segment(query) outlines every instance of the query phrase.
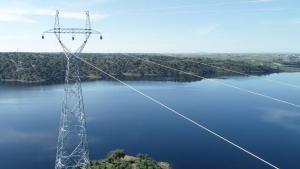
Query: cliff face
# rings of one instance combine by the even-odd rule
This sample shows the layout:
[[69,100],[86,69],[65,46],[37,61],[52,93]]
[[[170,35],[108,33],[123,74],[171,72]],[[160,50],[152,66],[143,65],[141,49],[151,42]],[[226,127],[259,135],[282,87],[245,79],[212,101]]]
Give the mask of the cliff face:
[[151,159],[148,155],[140,154],[135,157],[136,156],[132,156],[126,155],[126,153],[122,150],[115,150],[111,152],[110,152],[105,159],[91,161],[90,165],[90,169],[151,169],[171,169],[170,164],[166,162],[158,162],[154,160]]

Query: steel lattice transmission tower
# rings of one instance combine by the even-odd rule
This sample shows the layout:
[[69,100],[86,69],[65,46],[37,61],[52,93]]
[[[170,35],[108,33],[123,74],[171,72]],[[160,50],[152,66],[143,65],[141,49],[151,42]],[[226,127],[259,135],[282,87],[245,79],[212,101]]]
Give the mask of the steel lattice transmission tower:
[[[85,12],[86,16],[86,23],[85,28],[61,28],[59,18],[59,11],[56,11],[55,21],[54,28],[47,31],[43,32],[42,39],[44,39],[44,34],[49,33],[55,34],[58,41],[64,52],[67,61],[65,79],[64,94],[64,98],[60,121],[55,167],[55,169],[73,169],[75,168],[86,169],[89,162],[88,139],[87,141],[86,121],[83,100],[81,84],[80,77],[79,73],[78,60],[76,59],[83,50],[91,34],[99,34],[102,40],[102,36],[100,32],[91,29],[91,24],[88,10]],[[72,34],[72,40],[75,40],[74,34],[82,34],[84,37],[84,41],[75,52],[71,52],[63,42],[61,38],[61,34]]]

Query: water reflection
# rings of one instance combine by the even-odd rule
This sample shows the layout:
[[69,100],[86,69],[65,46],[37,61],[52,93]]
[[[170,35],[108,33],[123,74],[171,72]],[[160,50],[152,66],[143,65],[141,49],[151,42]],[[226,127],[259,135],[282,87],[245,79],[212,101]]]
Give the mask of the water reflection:
[[[83,84],[83,91],[85,106],[87,114],[87,124],[89,137],[90,157],[95,160],[104,157],[107,152],[113,149],[122,148],[131,154],[148,153],[155,159],[172,163],[175,169],[189,168],[187,169],[214,168],[230,169],[234,168],[255,169],[266,168],[261,163],[230,146],[204,131],[194,126],[144,98],[118,83],[105,81],[107,82],[89,82]],[[206,80],[195,82],[184,83],[168,82],[127,82],[142,91],[159,100],[196,121],[225,136],[236,143],[284,168],[299,168],[300,150],[300,119],[299,110],[292,107],[225,87]],[[0,166],[4,169],[53,169],[55,158],[59,117],[63,95],[63,85],[35,86],[14,86],[0,85]],[[226,82],[276,97],[297,103],[300,99],[300,95],[295,94],[299,91],[286,87],[267,83],[259,79],[264,78],[286,80],[293,79],[293,84],[300,84],[299,73],[279,74],[262,77],[219,79]]]
[[271,123],[274,123],[283,127],[289,129],[298,133],[299,135],[300,133],[300,113],[295,111],[291,111],[278,109],[268,109],[263,111],[265,112],[265,113],[263,117],[264,120]]

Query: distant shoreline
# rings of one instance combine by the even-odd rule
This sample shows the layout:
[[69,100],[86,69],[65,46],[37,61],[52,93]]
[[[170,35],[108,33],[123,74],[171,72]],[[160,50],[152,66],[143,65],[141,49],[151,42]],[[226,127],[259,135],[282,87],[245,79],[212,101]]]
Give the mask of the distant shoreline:
[[[116,53],[118,54],[82,54],[82,57],[105,71],[121,80],[132,81],[166,81],[187,82],[198,81],[202,79],[183,73],[165,68],[145,61],[150,61],[195,74],[207,78],[213,78],[237,76],[245,76],[245,74],[258,76],[284,72],[300,72],[300,55],[296,54],[167,54],[131,54],[134,58],[124,54]],[[65,57],[60,53],[0,53],[0,83],[13,84],[57,84],[64,83],[65,69]],[[78,62],[81,81],[111,80],[109,77],[90,67],[82,62]]]
[[[4,84],[23,85],[45,85],[60,84],[64,84],[64,81],[60,82],[55,82],[39,81],[28,81],[13,79],[0,79],[0,84]],[[121,80],[126,81],[140,81],[159,82],[177,82],[181,83],[190,82],[194,82],[204,80],[202,79],[198,79],[187,81],[179,81],[173,80],[170,78],[161,78],[139,79],[134,79],[130,78],[126,79],[126,78]],[[227,79],[241,77],[259,77],[266,76],[274,74],[287,73],[298,73],[296,72],[278,72],[274,73],[264,74],[247,76],[237,75],[229,75],[212,77],[206,78],[209,79]],[[99,82],[103,81],[105,82],[114,81],[116,80],[110,79],[90,79],[82,81],[81,80],[82,83],[87,82]]]

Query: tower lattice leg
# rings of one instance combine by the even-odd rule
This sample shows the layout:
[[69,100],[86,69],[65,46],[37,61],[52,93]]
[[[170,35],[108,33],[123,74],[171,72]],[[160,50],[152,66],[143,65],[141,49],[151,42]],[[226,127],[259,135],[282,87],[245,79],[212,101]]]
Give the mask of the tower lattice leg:
[[58,169],[73,169],[77,167],[81,169],[86,169],[89,162],[88,144],[86,127],[85,114],[82,93],[81,83],[79,75],[79,71],[76,58],[70,54],[67,54],[67,61],[65,81],[64,94],[64,98],[61,116],[58,140],[57,152],[55,168]]

